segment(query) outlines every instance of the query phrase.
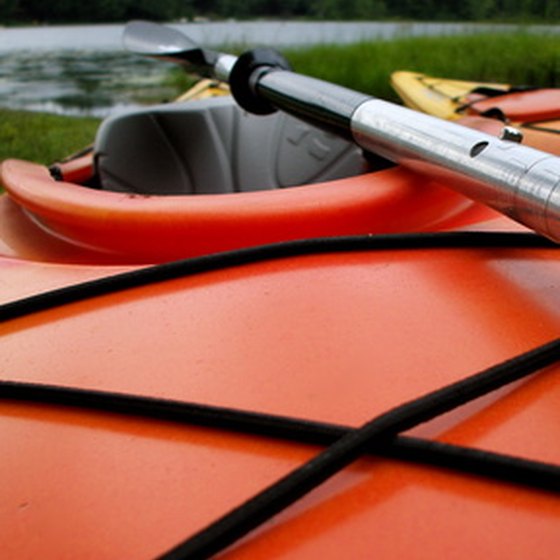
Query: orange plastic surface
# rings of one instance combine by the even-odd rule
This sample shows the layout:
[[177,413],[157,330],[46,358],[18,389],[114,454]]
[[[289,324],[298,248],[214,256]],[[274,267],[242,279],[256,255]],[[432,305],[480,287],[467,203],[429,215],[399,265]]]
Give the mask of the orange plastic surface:
[[[179,196],[150,196],[100,191],[54,180],[43,166],[15,160],[6,160],[0,168],[0,178],[11,198],[0,203],[0,213],[7,212],[20,228],[40,226],[46,249],[36,249],[43,242],[39,234],[27,242],[20,236],[11,245],[18,243],[17,249],[5,254],[25,258],[29,251],[49,261],[53,239],[67,241],[66,260],[84,260],[84,253],[96,261],[117,260],[121,262],[157,262],[280,241],[313,237],[386,232],[415,231],[456,227],[479,217],[481,211],[489,219],[495,215],[447,189],[416,175],[397,168],[331,182],[279,190],[213,195]],[[15,218],[11,200],[26,214]],[[34,226],[20,222],[33,217]],[[56,259],[62,258],[63,248],[56,250]]]
[[[520,131],[522,135],[522,144],[550,153],[560,156],[560,120],[555,119],[533,123],[512,123],[512,125]],[[505,125],[499,121],[492,119],[475,116],[467,116],[460,118],[457,122],[463,125],[478,129],[486,132],[490,134],[499,134]]]
[[[498,120],[477,116],[481,113],[493,107],[501,109],[512,125],[517,128],[523,135],[522,144],[560,156],[560,95],[557,90],[536,90],[530,92],[510,94],[493,98],[487,98],[472,105],[472,110],[467,111],[468,116],[457,117],[460,124],[481,130],[490,134],[499,135],[505,124]],[[541,97],[545,97],[545,104],[539,106],[538,102]]]
[[93,151],[82,156],[74,158],[56,165],[56,166],[61,172],[63,180],[68,182],[81,184],[91,179],[94,174]]
[[499,109],[509,119],[514,122],[524,122],[528,121],[533,122],[544,120],[552,119],[560,117],[560,89],[539,89],[522,92],[512,93],[495,97],[491,97],[476,101],[468,106],[468,112],[475,114],[481,114],[491,109]]

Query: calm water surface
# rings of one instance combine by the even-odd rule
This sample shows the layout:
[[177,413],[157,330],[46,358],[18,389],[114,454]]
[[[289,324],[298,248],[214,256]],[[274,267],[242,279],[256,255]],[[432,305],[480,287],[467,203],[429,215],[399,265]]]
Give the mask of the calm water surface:
[[[90,25],[86,26],[53,26],[26,28],[0,28],[0,106],[68,114],[101,116],[143,103],[172,98],[176,92],[171,86],[165,87],[162,83],[171,65],[140,58],[125,52],[121,44],[123,25]],[[487,26],[470,24],[361,22],[357,23],[319,22],[212,22],[179,24],[174,25],[205,46],[243,45],[248,47],[262,45],[277,47],[302,46],[323,43],[350,43],[368,39],[389,39],[398,37],[515,30],[515,26]],[[559,32],[557,27],[541,28],[536,31]]]

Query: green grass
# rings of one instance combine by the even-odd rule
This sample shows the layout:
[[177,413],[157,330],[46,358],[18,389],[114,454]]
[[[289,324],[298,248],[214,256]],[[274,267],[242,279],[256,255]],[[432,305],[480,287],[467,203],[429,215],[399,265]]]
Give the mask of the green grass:
[[406,38],[389,41],[368,42],[349,46],[318,46],[307,50],[291,51],[284,53],[296,71],[311,75],[390,100],[396,100],[396,95],[389,85],[390,74],[396,70],[411,70],[442,77],[477,81],[502,82],[519,85],[552,86],[560,87],[560,53],[557,36],[549,35],[541,36],[520,32],[513,34],[410,38]]
[[80,118],[21,111],[15,111],[0,109],[0,161],[9,158],[23,159],[45,164],[49,164],[84,147],[92,142],[99,123],[99,119],[89,118]]
[[[506,82],[519,85],[552,86],[560,87],[560,53],[557,36],[539,36],[521,32],[514,34],[411,38],[363,43],[347,46],[321,46],[284,52],[296,71],[311,75],[393,101],[396,97],[389,84],[390,73],[396,70],[414,70],[437,76],[478,81]],[[99,121],[91,118],[79,118],[13,111],[0,110],[0,161],[8,157],[14,157],[45,163],[50,163],[92,142]],[[175,85],[177,92],[184,91],[192,82],[192,77],[183,77],[182,71],[176,70],[166,77],[166,83]]]

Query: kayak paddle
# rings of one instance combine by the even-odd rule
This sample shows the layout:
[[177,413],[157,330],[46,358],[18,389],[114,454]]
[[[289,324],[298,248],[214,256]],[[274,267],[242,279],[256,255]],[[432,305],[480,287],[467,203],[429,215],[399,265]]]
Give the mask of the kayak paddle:
[[123,38],[126,47],[133,52],[179,63],[204,76],[211,76],[229,83],[233,96],[242,108],[255,114],[267,114],[279,109],[330,131],[351,139],[364,150],[376,153],[405,167],[443,181],[466,196],[488,205],[552,240],[560,243],[560,157],[518,144],[522,136],[507,126],[500,138],[427,115],[327,82],[292,72],[286,60],[273,49],[255,49],[236,57],[202,48],[176,29],[148,22],[134,21],[126,26]]

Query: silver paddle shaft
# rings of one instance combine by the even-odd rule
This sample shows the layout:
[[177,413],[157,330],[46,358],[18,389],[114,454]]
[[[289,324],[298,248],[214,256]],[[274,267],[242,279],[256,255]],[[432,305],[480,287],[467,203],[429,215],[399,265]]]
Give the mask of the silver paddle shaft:
[[356,142],[365,149],[379,154],[406,167],[445,181],[448,186],[507,215],[513,219],[560,243],[560,159],[550,154],[509,141],[499,139],[482,132],[420,113],[381,100],[373,99],[362,103],[351,116],[351,128]]
[[350,135],[359,146],[408,168],[445,182],[447,186],[475,200],[493,208],[556,242],[560,242],[560,158],[547,153],[434,117],[312,78],[280,70],[273,70],[258,77],[255,90],[277,107],[335,132]]
[[213,69],[213,74],[215,78],[224,82],[229,82],[231,71],[237,60],[237,56],[222,53],[218,53]]

